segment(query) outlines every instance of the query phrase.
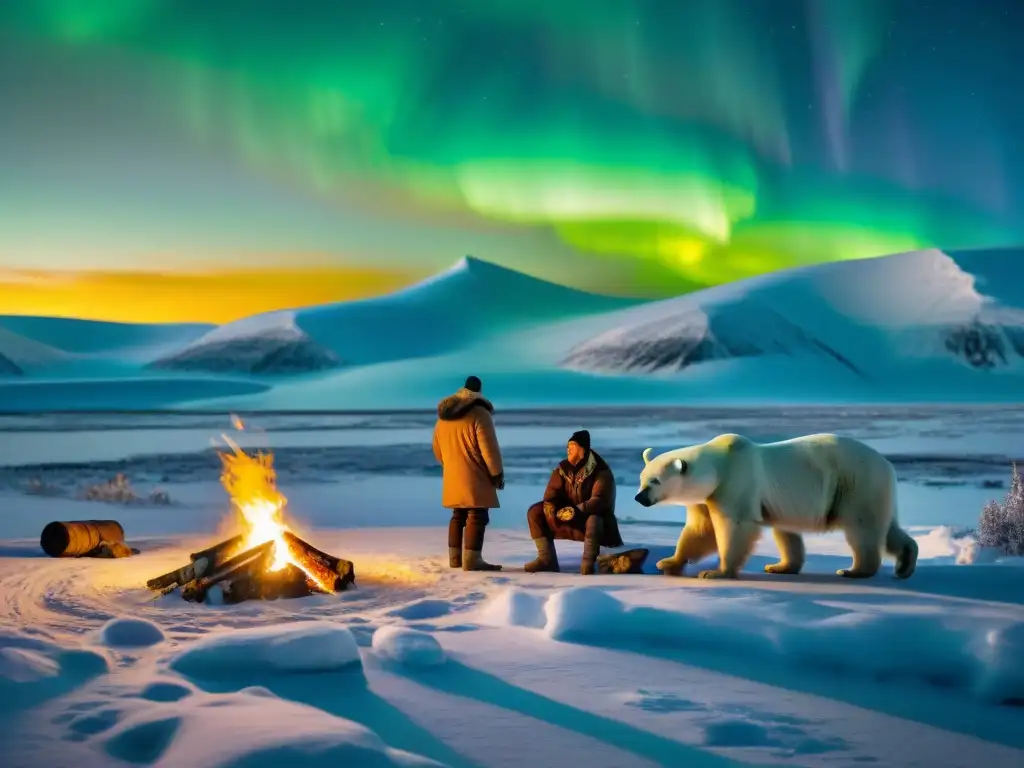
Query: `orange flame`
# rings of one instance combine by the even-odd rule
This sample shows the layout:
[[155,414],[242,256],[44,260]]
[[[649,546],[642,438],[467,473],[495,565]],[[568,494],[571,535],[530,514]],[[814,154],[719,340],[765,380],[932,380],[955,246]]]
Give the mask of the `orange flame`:
[[282,535],[290,530],[283,519],[283,512],[288,500],[277,488],[272,453],[257,452],[254,456],[247,454],[226,435],[221,435],[232,449],[232,453],[219,452],[223,467],[221,482],[239,513],[245,539],[241,551],[245,551],[269,541],[274,541],[273,558],[269,571],[278,571],[291,564],[301,569],[311,579],[327,592],[333,591],[330,585],[324,584],[316,574],[305,568],[300,560],[294,557]]

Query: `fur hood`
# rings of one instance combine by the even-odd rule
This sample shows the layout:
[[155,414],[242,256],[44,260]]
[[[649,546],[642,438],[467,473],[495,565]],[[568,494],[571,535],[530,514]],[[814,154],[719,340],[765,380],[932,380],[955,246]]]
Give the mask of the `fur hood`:
[[462,417],[474,407],[481,407],[492,413],[494,409],[492,403],[481,395],[464,388],[462,388],[439,402],[437,410],[439,419],[447,421],[453,421]]
[[558,470],[561,475],[567,479],[579,479],[580,483],[600,468],[608,469],[608,466],[601,456],[590,448],[586,460],[579,466],[574,466],[566,459],[562,460],[559,465]]

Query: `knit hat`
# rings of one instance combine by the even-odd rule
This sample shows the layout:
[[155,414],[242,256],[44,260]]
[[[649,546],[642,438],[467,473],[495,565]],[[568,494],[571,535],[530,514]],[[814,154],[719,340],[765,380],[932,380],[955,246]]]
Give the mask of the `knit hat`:
[[470,375],[465,381],[464,388],[475,393],[479,393],[483,387],[481,381],[478,377]]
[[586,450],[590,450],[591,444],[591,438],[588,430],[580,430],[573,433],[570,437],[568,442],[573,442]]

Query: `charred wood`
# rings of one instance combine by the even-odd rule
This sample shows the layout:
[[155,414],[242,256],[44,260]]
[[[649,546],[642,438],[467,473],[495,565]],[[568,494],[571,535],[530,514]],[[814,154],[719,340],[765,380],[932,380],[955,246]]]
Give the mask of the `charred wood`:
[[148,581],[147,586],[150,590],[165,591],[179,585],[183,585],[207,575],[227,561],[235,554],[243,544],[244,536],[240,534],[212,546],[190,555],[191,562],[184,566]]
[[205,599],[207,591],[211,586],[224,581],[237,579],[252,574],[267,570],[272,561],[275,542],[271,540],[251,549],[245,551],[226,561],[206,576],[198,577],[182,586],[182,598],[191,602],[201,602]]
[[318,583],[333,592],[340,592],[355,584],[354,564],[350,561],[335,557],[316,548],[291,532],[284,532],[283,538],[292,556],[304,570],[313,575]]
[[301,569],[289,563],[285,568],[275,571],[264,571],[245,575],[222,583],[223,599],[226,604],[235,604],[249,600],[266,600],[289,599],[308,596],[314,592],[320,591]]

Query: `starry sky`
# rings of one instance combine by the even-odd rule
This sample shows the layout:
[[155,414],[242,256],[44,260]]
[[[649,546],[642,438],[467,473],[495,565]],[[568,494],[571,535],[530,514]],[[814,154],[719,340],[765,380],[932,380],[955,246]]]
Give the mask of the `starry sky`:
[[379,0],[5,0],[0,11],[0,314],[42,314],[125,320],[222,322],[259,311],[379,294],[420,279],[469,254],[552,281],[600,292],[657,298],[795,265],[878,255],[920,247],[977,247],[1024,243],[1024,45],[1024,4],[1016,0]]

